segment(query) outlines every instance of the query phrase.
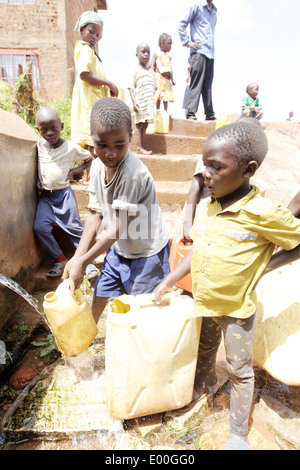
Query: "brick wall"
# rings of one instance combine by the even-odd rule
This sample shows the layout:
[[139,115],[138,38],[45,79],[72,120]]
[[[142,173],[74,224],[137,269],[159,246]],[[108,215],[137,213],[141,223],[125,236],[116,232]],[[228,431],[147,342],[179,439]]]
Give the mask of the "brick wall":
[[40,97],[47,104],[53,100],[61,98],[63,94],[71,94],[74,80],[73,61],[74,44],[79,35],[73,31],[78,18],[83,11],[94,9],[96,4],[95,0],[37,0],[35,4],[0,4],[0,48],[18,49],[38,49],[40,77],[41,82]]

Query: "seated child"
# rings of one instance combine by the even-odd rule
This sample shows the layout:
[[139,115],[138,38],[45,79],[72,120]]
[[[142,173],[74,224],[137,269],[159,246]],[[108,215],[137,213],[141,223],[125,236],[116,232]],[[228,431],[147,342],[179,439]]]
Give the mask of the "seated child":
[[[250,123],[238,121],[221,127],[210,134],[203,147],[204,183],[211,197],[203,199],[198,204],[191,234],[193,245],[191,249],[178,265],[155,290],[155,296],[157,301],[183,277],[191,271],[195,314],[202,317],[202,323],[195,380],[195,390],[200,396],[207,392],[209,386],[215,385],[217,379],[215,370],[217,350],[221,342],[223,331],[227,365],[231,380],[230,411],[230,434],[225,445],[225,450],[247,450],[252,447],[248,439],[248,422],[253,398],[254,380],[252,353],[256,319],[256,302],[255,285],[263,274],[300,257],[300,221],[292,216],[289,210],[279,205],[275,205],[260,195],[259,189],[250,183],[250,179],[262,163],[267,153],[267,139],[261,127]],[[276,244],[283,248],[272,256]]]
[[[36,117],[36,126],[42,137],[38,143],[38,180],[37,185],[40,196],[38,201],[34,227],[34,231],[39,241],[44,247],[53,261],[53,266],[47,274],[48,277],[58,277],[62,275],[66,261],[66,258],[52,233],[54,225],[58,225],[65,233],[75,250],[79,243],[83,230],[74,193],[70,185],[69,179],[76,174],[81,172],[90,166],[93,158],[89,151],[72,142],[61,138],[61,132],[64,126],[60,119],[59,115],[55,109],[45,107],[38,110]],[[81,160],[85,162],[72,169],[74,163]]]
[[262,119],[263,115],[262,107],[258,98],[259,86],[257,83],[253,82],[253,83],[248,84],[247,89],[246,87],[247,96],[243,98],[242,103],[242,108],[241,117],[253,117],[257,119]]
[[[139,158],[128,151],[132,133],[131,114],[127,105],[118,98],[102,98],[93,105],[91,116],[91,129],[96,157],[93,161],[90,174],[89,203],[90,214],[86,220],[82,237],[74,257],[66,264],[64,276],[70,278],[71,292],[80,286],[86,266],[96,257],[105,252],[106,254],[100,274],[95,285],[92,306],[92,312],[97,323],[109,298],[118,296],[125,293],[135,295],[152,292],[170,271],[169,258],[170,245],[168,232],[165,226],[157,199],[153,179],[149,171]],[[98,236],[97,233],[101,221],[103,229]]]

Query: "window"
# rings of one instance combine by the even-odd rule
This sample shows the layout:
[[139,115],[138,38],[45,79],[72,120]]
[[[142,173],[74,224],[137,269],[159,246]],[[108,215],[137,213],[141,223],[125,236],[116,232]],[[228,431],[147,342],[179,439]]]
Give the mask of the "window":
[[36,0],[0,0],[0,3],[18,4],[35,4],[36,2]]
[[32,75],[33,87],[36,91],[40,89],[39,69],[38,64],[38,57],[36,51],[23,49],[22,50],[14,49],[0,49],[0,79],[7,82],[14,84],[16,83],[19,73],[25,71],[27,65],[32,61]]

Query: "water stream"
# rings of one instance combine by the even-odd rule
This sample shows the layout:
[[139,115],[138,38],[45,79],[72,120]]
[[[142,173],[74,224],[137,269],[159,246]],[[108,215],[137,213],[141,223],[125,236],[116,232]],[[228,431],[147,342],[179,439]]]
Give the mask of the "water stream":
[[0,283],[5,286],[12,290],[25,299],[30,305],[32,307],[42,316],[45,321],[46,321],[46,317],[43,311],[40,310],[38,305],[38,301],[17,283],[17,282],[12,279],[1,273],[0,274]]

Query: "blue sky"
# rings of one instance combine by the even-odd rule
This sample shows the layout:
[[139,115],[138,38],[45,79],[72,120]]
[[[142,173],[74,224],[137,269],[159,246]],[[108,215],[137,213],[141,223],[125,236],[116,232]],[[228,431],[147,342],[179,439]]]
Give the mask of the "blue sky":
[[[218,19],[215,42],[216,49],[215,66],[215,76],[213,86],[213,99],[215,111],[218,116],[240,112],[241,101],[245,93],[246,84],[255,80],[260,86],[259,96],[264,108],[266,121],[283,121],[287,118],[289,111],[294,111],[294,121],[300,121],[300,30],[299,26],[300,10],[300,0],[215,0],[215,4],[218,9]],[[186,73],[188,62],[188,49],[182,46],[178,34],[178,23],[189,6],[196,3],[192,0],[128,0],[108,0],[108,10],[99,12],[104,22],[104,33],[99,45],[99,51],[107,77],[121,87],[127,88],[132,72],[137,63],[136,55],[136,45],[142,42],[148,42],[153,54],[157,48],[158,35],[165,31],[172,36],[173,44],[171,52],[173,70],[175,82],[174,93],[175,102],[169,106],[169,111],[174,117],[183,118],[182,102],[186,81]],[[198,118],[203,118],[202,102],[199,107]],[[131,104],[128,92],[125,100]]]

